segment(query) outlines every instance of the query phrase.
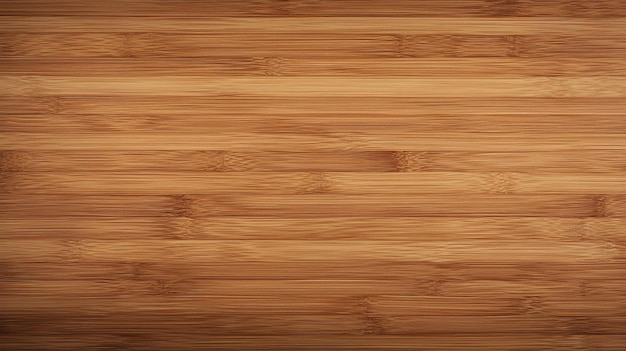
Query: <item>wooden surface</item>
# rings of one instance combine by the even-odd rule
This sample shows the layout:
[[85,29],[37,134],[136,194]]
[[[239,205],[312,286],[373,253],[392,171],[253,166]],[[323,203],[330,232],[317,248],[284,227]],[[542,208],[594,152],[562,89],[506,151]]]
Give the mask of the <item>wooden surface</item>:
[[626,350],[626,0],[443,0],[439,1],[301,0],[168,1],[164,0],[1,0],[0,17],[0,350]]

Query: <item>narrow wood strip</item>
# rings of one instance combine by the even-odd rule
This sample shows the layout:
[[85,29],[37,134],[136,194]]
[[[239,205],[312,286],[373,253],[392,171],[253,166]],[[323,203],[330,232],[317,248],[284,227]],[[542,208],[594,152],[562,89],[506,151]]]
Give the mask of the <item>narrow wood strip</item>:
[[626,178],[622,173],[587,174],[581,173],[539,174],[511,172],[477,173],[451,172],[398,172],[394,173],[344,172],[320,173],[298,172],[238,172],[232,173],[210,172],[114,172],[4,172],[0,191],[25,194],[98,194],[121,195],[131,194],[144,195],[209,194],[349,194],[499,194],[626,194]]
[[[439,172],[417,173],[340,173],[335,173],[322,173],[321,181],[324,186],[319,192],[346,194],[366,194],[370,193],[391,194],[402,194],[443,193],[450,191],[457,193],[476,193],[527,194],[538,193],[599,194],[626,194],[626,178],[622,173],[610,174],[554,174],[506,173],[501,172],[482,174]],[[25,180],[26,183],[42,183],[36,178],[32,181]],[[51,191],[56,185],[50,184],[46,190]]]
[[[384,151],[342,151],[318,152],[260,151],[240,152],[199,150],[195,151],[162,151],[146,150],[142,151],[64,150],[6,150],[0,152],[0,170],[24,172],[41,171],[45,172],[64,171],[117,171],[124,172],[147,171],[237,172],[244,171],[266,172],[283,171],[293,172],[312,171],[361,171],[382,172],[398,170],[394,152]],[[601,169],[619,167],[620,161],[617,157],[615,167],[607,163],[604,167],[602,161],[595,165]],[[606,160],[605,155],[614,153],[600,151],[594,154],[599,160]],[[574,154],[577,159],[580,154]]]
[[[279,69],[280,59],[264,59],[273,56],[292,58],[399,57],[401,49],[395,36],[372,34],[348,35],[340,33],[310,34],[278,33],[269,33],[265,31],[233,33],[211,32],[202,34],[145,32],[115,33],[53,33],[0,33],[0,39],[3,43],[0,55],[6,57],[67,57],[84,58],[101,57],[134,58],[193,57],[197,58],[206,57],[227,61],[234,56],[256,57],[251,63],[265,69],[269,76],[274,68]],[[500,36],[500,50],[513,50],[513,46]],[[498,41],[498,37],[493,37],[493,41]]]
[[72,335],[78,336],[69,340],[65,335],[37,335],[36,340],[32,335],[16,333],[8,337],[0,336],[0,342],[14,350],[30,351],[35,347],[42,350],[52,350],[73,348],[78,349],[90,349],[113,345],[126,350],[141,351],[171,350],[184,344],[187,351],[203,351],[209,348],[217,348],[223,350],[238,350],[245,349],[287,351],[292,351],[295,344],[299,350],[315,351],[322,349],[345,350],[371,350],[400,351],[413,349],[417,345],[423,351],[438,351],[442,350],[463,351],[469,348],[485,350],[528,351],[542,350],[569,351],[573,349],[605,351],[622,351],[626,336],[620,334],[610,335],[595,335],[570,333],[566,335],[551,335],[491,333],[484,333],[480,335],[456,334],[408,336],[390,335],[362,335],[358,336],[324,335],[318,336],[295,335],[253,336],[247,335],[227,336],[213,335],[199,338],[191,333],[182,333],[164,330],[154,334],[125,333],[125,337],[121,341],[118,333],[110,332],[74,331]]
[[[193,296],[178,296],[175,292],[167,290],[167,286],[156,287],[152,296],[134,296],[133,292],[122,298],[115,298],[116,293],[111,293],[111,297],[94,296],[93,294],[67,294],[64,290],[59,291],[73,301],[66,303],[67,308],[79,310],[79,314],[87,315],[104,314],[108,311],[119,312],[129,311],[144,312],[165,317],[171,313],[193,315],[202,315],[206,318],[219,319],[228,316],[235,318],[258,318],[274,315],[286,315],[292,317],[302,317],[345,316],[356,315],[352,318],[358,319],[358,304],[361,298],[347,295],[342,297],[322,296],[304,296],[300,298],[293,296],[206,296],[201,295]],[[68,310],[59,307],[63,300],[53,296],[48,299],[42,299],[37,296],[22,295],[23,304],[16,303],[20,297],[10,293],[1,295],[7,304],[0,307],[0,312],[4,315],[26,315],[35,311],[39,314],[44,315],[63,313]],[[510,303],[501,300],[490,304],[503,307],[508,306],[510,313],[514,311]],[[87,306],[80,305],[80,300],[86,298],[95,302]],[[80,285],[70,281],[69,285]],[[480,315],[478,309],[474,315]]]
[[217,115],[224,118],[245,115],[249,116],[280,117],[287,118],[294,115],[316,111],[319,116],[332,115],[353,116],[358,114],[365,115],[375,113],[387,116],[448,115],[481,117],[487,115],[572,115],[587,116],[622,115],[617,111],[626,110],[626,98],[600,98],[596,97],[578,98],[555,97],[547,98],[491,97],[365,97],[353,96],[349,98],[328,96],[322,98],[314,96],[258,96],[237,94],[232,96],[221,95],[213,96],[162,96],[136,95],[114,96],[100,95],[96,96],[62,95],[48,96],[34,95],[30,96],[0,95],[0,107],[4,110],[11,111],[11,115],[48,116],[52,114],[77,116],[98,115],[104,120],[114,116],[141,118],[147,116],[163,118],[174,115],[182,117]]
[[[625,297],[624,292],[615,290],[624,283],[623,279],[603,280],[561,281],[522,279],[514,282],[498,280],[455,281],[451,280],[432,281],[419,279],[395,280],[393,284],[388,280],[324,279],[319,280],[215,279],[208,280],[188,279],[186,275],[164,275],[159,277],[129,279],[87,280],[64,280],[62,276],[44,281],[33,281],[14,279],[5,282],[1,296],[8,301],[22,298],[29,300],[28,304],[6,304],[4,312],[38,310],[51,311],[77,307],[71,304],[80,304],[80,299],[87,298],[102,302],[85,307],[90,311],[127,304],[130,299],[135,307],[155,308],[171,302],[173,307],[182,307],[193,305],[195,310],[213,313],[281,313],[330,314],[362,311],[366,309],[386,315],[404,316],[417,315],[521,315],[529,313],[557,316],[593,315],[606,316],[623,314],[626,308],[619,300]],[[68,301],[69,306],[59,302],[64,299]],[[459,308],[454,314],[455,304],[459,302]],[[39,299],[43,295],[50,295],[48,299]]]
[[189,1],[182,5],[163,0],[144,0],[130,2],[119,0],[111,0],[104,3],[91,0],[87,1],[67,0],[55,1],[55,6],[49,6],[49,0],[4,0],[0,15],[46,15],[81,16],[168,16],[176,17],[187,16],[320,16],[356,16],[377,17],[381,16],[418,17],[426,16],[449,17],[474,17],[493,16],[512,17],[516,16],[597,17],[611,17],[626,16],[626,12],[619,2],[608,0],[598,0],[591,2],[581,2],[573,0],[555,0],[548,2],[537,0],[519,0],[514,2],[481,0],[465,0],[461,2],[453,0],[441,0],[434,3],[426,1],[397,0],[393,6],[370,0],[345,0],[340,3],[331,0],[288,2],[273,0],[231,0],[226,3],[218,3],[199,1]]
[[524,317],[510,316],[481,317],[478,324],[476,317],[458,317],[453,316],[443,317],[419,316],[393,317],[388,320],[383,318],[381,322],[385,326],[384,330],[397,335],[416,335],[434,333],[456,333],[481,334],[490,330],[496,332],[511,333],[532,334],[546,333],[551,330],[558,334],[593,334],[597,335],[618,333],[618,324],[626,322],[625,316],[593,317],[579,316],[551,318],[530,314]]
[[4,174],[3,183],[0,190],[16,193],[45,193],[49,194],[84,193],[97,193],[109,195],[139,194],[148,195],[202,194],[297,194],[316,193],[321,191],[321,179],[317,174],[303,173],[277,173],[273,172],[257,173],[234,173],[230,174],[220,173],[150,173],[135,174],[125,173],[103,173],[99,175],[92,173],[73,174],[64,172],[56,174],[48,172],[30,172],[19,175],[15,173]]
[[342,195],[320,194],[292,195],[216,195],[124,196],[90,195],[16,195],[0,198],[0,218],[31,218],[56,216],[60,213],[65,216],[114,217],[156,217],[163,216],[186,217],[227,216],[264,216],[276,218],[298,217],[307,218],[359,216],[419,217],[479,216],[566,217],[626,217],[626,195],[550,195],[470,194],[390,195],[383,197],[379,195]]
[[347,78],[339,81],[333,77],[311,77],[306,80],[307,84],[302,84],[302,78],[294,77],[270,77],[226,78],[218,80],[209,80],[195,77],[81,77],[20,76],[0,77],[0,94],[21,96],[40,95],[59,95],[72,94],[92,96],[103,95],[151,95],[180,96],[249,94],[258,96],[319,97],[331,96],[336,97],[360,96],[365,97],[521,97],[604,97],[609,98],[626,97],[626,78],[620,77],[534,77],[512,78],[390,78],[382,80],[378,78]]
[[[509,264],[489,262],[485,263],[464,263],[401,262],[396,260],[365,259],[361,260],[345,258],[338,260],[321,259],[309,261],[273,262],[233,262],[207,261],[203,263],[165,262],[146,262],[136,257],[124,262],[116,261],[99,262],[80,260],[49,262],[14,262],[0,261],[0,275],[7,280],[43,281],[54,280],[82,280],[121,279],[153,281],[175,281],[180,279],[271,280],[298,279],[367,279],[392,281],[412,281],[426,290],[425,295],[463,296],[469,292],[484,296],[499,294],[500,290],[491,291],[485,284],[466,283],[470,280],[490,280],[503,289],[515,287],[521,291],[530,291],[531,287],[537,288],[539,281],[570,281],[573,285],[558,287],[560,292],[569,291],[577,295],[601,293],[602,281],[612,281],[626,277],[626,265],[622,262],[576,264],[571,262],[567,263],[550,262],[548,271],[545,263],[515,262]],[[514,276],[529,282],[530,290],[525,290],[513,282],[509,286],[502,276]],[[457,285],[449,285],[443,290],[443,281],[457,281]],[[554,286],[547,283],[546,287]]]
[[[518,316],[523,319],[525,315],[532,314],[554,317],[590,317],[599,318],[624,316],[625,309],[622,303],[602,297],[573,298],[566,296],[560,299],[541,296],[523,297],[501,297],[485,299],[480,297],[403,296],[392,295],[378,296],[368,296],[369,290],[355,294],[349,291],[336,295],[317,292],[313,283],[311,289],[298,296],[290,294],[225,296],[197,293],[179,293],[176,284],[154,283],[147,293],[136,295],[132,284],[127,294],[122,294],[119,288],[81,289],[85,284],[79,281],[66,281],[67,289],[53,289],[51,284],[45,284],[38,294],[32,294],[34,287],[18,283],[8,283],[8,292],[0,294],[7,304],[0,308],[3,314],[33,313],[46,314],[63,311],[69,308],[79,310],[85,314],[102,313],[109,310],[124,310],[131,302],[133,310],[160,312],[176,310],[180,313],[202,313],[217,317],[224,315],[255,317],[274,314],[301,315],[315,315],[364,314],[386,319],[426,316],[448,317],[452,316],[505,317]],[[83,306],[79,300],[89,298],[94,304]],[[53,294],[51,298],[41,299],[46,293]],[[67,287],[75,287],[78,291],[68,291]],[[65,298],[57,298],[58,294],[62,294]],[[24,290],[25,294],[17,295]],[[168,307],[161,310],[164,305]]]
[[[268,309],[310,313],[308,314],[347,312],[358,307],[362,296],[379,295],[413,294],[420,290],[410,282],[394,285],[385,280],[187,280],[183,274],[179,279],[164,275],[161,285],[156,281],[143,279],[94,281],[88,280],[50,280],[42,281],[39,287],[35,288],[36,282],[25,280],[12,280],[4,283],[0,295],[9,299],[18,299],[20,295],[31,300],[42,295],[51,295],[50,299],[38,303],[33,301],[36,305],[6,306],[4,310],[17,310],[38,309],[55,310],[61,308],[54,301],[66,296],[72,300],[80,297],[108,301],[112,303],[126,303],[125,298],[134,299],[139,307],[140,303],[147,307],[165,303],[173,298],[172,304],[182,307],[188,304],[195,305],[207,312],[220,313],[269,313]],[[320,308],[327,307],[335,310],[315,311],[316,306]],[[249,297],[256,302],[245,301],[245,297]],[[103,306],[96,304],[92,306],[98,309]],[[285,305],[280,305],[283,298]],[[298,297],[308,297],[303,300]]]
[[[100,333],[126,333],[129,326],[133,326],[132,334],[162,335],[176,327],[185,328],[187,335],[272,336],[288,334],[316,336],[325,335],[401,335],[464,334],[505,333],[533,334],[538,333],[550,335],[575,334],[611,335],[620,334],[621,326],[626,320],[624,316],[570,317],[551,317],[530,314],[521,316],[481,316],[476,324],[477,316],[394,316],[390,318],[375,314],[359,313],[361,314],[311,315],[293,314],[286,318],[280,315],[264,316],[246,314],[233,316],[226,314],[219,315],[175,309],[137,310],[127,308],[110,314],[92,313],[63,312],[41,313],[42,318],[34,319],[27,314],[15,313],[4,313],[1,320],[12,320],[7,332],[20,334],[20,329],[29,324],[32,336],[42,333],[51,335],[73,333],[84,333],[96,330]],[[162,324],[162,319],[167,319],[170,323]]]
[[[524,296],[528,303],[536,298],[536,312],[542,313],[542,302],[548,302],[555,308],[554,312],[564,312],[564,307],[576,300],[589,299],[588,304],[582,303],[578,310],[580,315],[585,315],[581,307],[588,307],[587,313],[593,312],[594,305],[602,306],[601,300],[613,300],[610,295],[618,293],[615,287],[621,284],[621,280],[612,280],[605,277],[597,280],[585,279],[577,279],[564,281],[554,280],[539,284],[536,279],[502,280],[445,280],[439,281],[436,285],[436,295],[447,296],[479,296],[487,299],[505,296]],[[600,308],[598,312],[603,311],[611,315],[611,312]],[[620,264],[621,269],[626,269],[626,265]],[[613,304],[613,308],[622,308]]]
[[206,241],[184,240],[163,240],[159,242],[152,240],[128,240],[121,242],[87,239],[66,241],[52,240],[7,240],[0,244],[1,260],[7,262],[120,261],[128,261],[140,256],[142,262],[158,262],[167,256],[169,262],[178,262],[200,264],[213,261],[228,262],[252,261],[257,262],[286,262],[320,260],[339,260],[348,257],[355,260],[361,260],[375,258],[379,260],[393,260],[401,262],[468,263],[603,263],[617,261],[622,263],[625,257],[623,247],[609,243],[580,242],[576,243],[561,243],[545,241],[537,241],[529,243],[501,243],[496,240],[488,244],[465,240],[440,242],[354,241],[287,241],[283,240],[243,241],[212,241],[208,246]]
[[618,173],[626,169],[626,154],[607,150],[591,150],[532,152],[501,152],[457,151],[438,152],[432,151],[348,151],[344,150],[308,152],[278,151],[248,151],[242,152],[195,150],[165,151],[145,150],[136,151],[111,150],[0,150],[0,170],[14,172],[67,172],[90,171],[125,172],[172,172],[370,172],[525,172],[529,169],[538,174],[547,173]]
[[[0,32],[0,55],[4,57],[101,57],[135,58],[196,57],[226,58],[226,62],[233,57],[258,57],[253,63],[265,69],[266,75],[279,75],[283,69],[289,70],[289,59],[336,58],[493,58],[517,57],[522,58],[576,58],[579,62],[586,58],[622,58],[626,50],[626,42],[622,40],[624,33],[604,33],[600,36],[582,32],[578,34],[554,34],[550,33],[532,34],[505,34],[499,33],[477,34],[461,34],[436,30],[436,34],[380,33],[346,33],[341,31],[316,33],[285,32],[273,33],[271,27],[252,32],[167,33],[136,31],[118,33],[86,32],[67,32],[63,29],[32,33]],[[220,67],[214,64],[208,67]]]
[[6,218],[0,219],[0,224],[5,230],[3,238],[10,239],[45,238],[49,237],[78,240],[93,237],[106,240],[145,239],[241,240],[410,240],[418,242],[456,240],[490,241],[496,239],[503,242],[546,240],[559,241],[604,241],[626,243],[626,218],[581,218],[519,217],[485,217],[477,218],[455,217],[392,217],[281,218],[245,217],[185,218],[156,217],[152,218],[125,217],[119,218],[100,218],[76,217],[69,220],[65,217],[41,217],[27,220]]
[[425,17],[418,20],[406,17],[378,17],[375,22],[368,18],[358,17],[307,17],[257,18],[235,17],[231,18],[219,17],[191,17],[187,18],[159,17],[115,17],[111,18],[95,17],[55,16],[4,16],[0,28],[0,32],[9,33],[47,33],[60,32],[89,33],[93,32],[110,33],[146,33],[150,32],[221,33],[299,33],[322,34],[326,33],[365,34],[450,34],[453,28],[462,28],[465,35],[550,34],[558,34],[615,35],[626,33],[625,18],[581,19],[583,18],[566,20],[557,17],[543,18],[447,18]]
[[[7,334],[19,334],[27,324],[31,335],[65,335],[69,334],[78,335],[88,332],[93,334],[95,329],[100,333],[114,333],[118,334],[128,333],[131,328],[131,334],[154,335],[172,331],[172,328],[184,328],[188,336],[197,334],[205,336],[218,335],[306,335],[363,335],[364,323],[358,316],[341,314],[327,315],[306,315],[290,314],[287,319],[282,315],[245,315],[214,314],[175,309],[157,310],[133,310],[131,304],[125,308],[106,314],[73,312],[63,311],[38,314],[39,318],[34,318],[28,314],[20,313],[3,313],[0,321],[5,325],[10,325],[6,329]],[[167,324],[161,323],[164,319],[169,320]]]
[[413,114],[401,116],[382,112],[324,114],[311,111],[303,112],[281,113],[273,114],[269,113],[213,114],[209,112],[203,115],[185,116],[174,114],[161,116],[147,115],[133,117],[113,115],[108,116],[90,115],[59,114],[51,113],[43,116],[21,115],[7,116],[0,121],[0,129],[4,132],[47,133],[96,133],[100,132],[133,133],[185,133],[189,134],[244,133],[266,132],[270,133],[327,135],[343,133],[358,133],[365,135],[437,133],[444,129],[449,133],[500,133],[553,134],[556,129],[561,133],[600,134],[623,134],[626,130],[626,117],[622,114],[606,115],[552,114],[488,114],[481,116],[457,114],[421,114],[417,111]]
[[[564,296],[557,298],[553,295],[548,297],[543,296],[540,292],[531,291],[532,296],[518,298],[498,297],[483,298],[469,297],[450,298],[446,297],[400,296],[384,296],[371,298],[370,307],[372,313],[392,318],[398,316],[504,316],[534,314],[563,317],[578,317],[582,316],[589,317],[623,316],[626,311],[624,304],[615,300],[616,295],[608,294],[601,296],[580,298]],[[614,287],[618,286],[623,283],[619,281]]]
[[[569,57],[528,59],[516,57],[512,58],[405,58],[317,58],[253,57],[220,57],[208,61],[197,58],[180,58],[170,57],[166,60],[148,57],[134,58],[129,57],[109,58],[89,57],[89,65],[75,65],[75,58],[27,57],[0,57],[0,75],[80,76],[89,77],[118,75],[130,77],[155,76],[201,76],[213,77],[262,75],[263,76],[337,76],[343,77],[362,76],[393,76],[468,77],[503,77],[538,76],[584,76],[597,75],[626,76],[626,63],[620,58],[587,58],[583,60]],[[586,52],[599,54],[604,51],[591,50]],[[312,55],[331,54],[317,51]],[[64,56],[75,54],[74,50]]]
[[36,195],[34,196],[5,196],[0,198],[0,216],[5,218],[12,216],[36,218],[43,216],[75,216],[96,218],[101,217],[143,217],[166,216],[175,215],[177,197],[159,196],[88,196]]
[[365,135],[358,133],[341,133],[326,135],[299,133],[253,133],[185,134],[104,134],[87,133],[77,134],[17,133],[0,133],[0,150],[24,149],[29,150],[134,150],[141,151],[154,150],[154,145],[159,145],[159,150],[174,151],[188,150],[271,151],[289,150],[294,151],[332,151],[339,150],[382,151],[395,150],[495,152],[505,150],[511,152],[597,150],[612,150],[623,151],[626,147],[626,137],[622,134],[561,134],[557,135],[514,133],[501,134],[491,133],[451,133],[443,135],[421,134],[405,135],[407,134]]

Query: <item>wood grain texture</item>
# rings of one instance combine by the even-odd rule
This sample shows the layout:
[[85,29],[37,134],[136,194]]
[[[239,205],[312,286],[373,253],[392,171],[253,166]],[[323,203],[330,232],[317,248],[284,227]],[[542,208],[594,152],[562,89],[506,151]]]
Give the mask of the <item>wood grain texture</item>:
[[1,0],[0,5],[0,350],[625,350],[626,342],[626,1],[444,0],[439,1],[299,0],[166,1],[162,0]]

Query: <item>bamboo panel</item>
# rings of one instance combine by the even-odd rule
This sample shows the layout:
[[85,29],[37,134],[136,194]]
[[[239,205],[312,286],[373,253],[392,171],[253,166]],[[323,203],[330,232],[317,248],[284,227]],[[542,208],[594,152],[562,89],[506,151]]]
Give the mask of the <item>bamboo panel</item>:
[[4,0],[0,6],[0,350],[385,350],[626,350],[626,114],[626,3],[619,0],[443,0],[439,1],[299,0],[166,1],[162,0]]

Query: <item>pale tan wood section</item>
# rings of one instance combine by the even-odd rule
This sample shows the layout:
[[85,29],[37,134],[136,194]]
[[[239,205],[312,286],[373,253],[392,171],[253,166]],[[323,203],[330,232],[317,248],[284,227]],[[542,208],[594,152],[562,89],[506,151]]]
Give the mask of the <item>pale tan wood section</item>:
[[16,95],[0,96],[0,107],[11,111],[11,115],[29,115],[38,116],[54,114],[65,115],[98,115],[102,118],[114,116],[126,116],[130,121],[141,116],[151,115],[161,117],[175,115],[187,118],[216,114],[225,118],[235,115],[292,116],[313,111],[319,116],[332,115],[351,115],[377,113],[393,116],[440,115],[465,115],[472,116],[479,120],[478,116],[505,115],[582,115],[600,118],[606,115],[619,115],[626,106],[626,100],[622,98],[599,98],[595,97],[581,98],[547,97],[541,98],[499,97],[399,97],[395,96],[383,97],[350,97],[264,96],[242,95],[238,94],[231,96],[224,95],[214,96],[127,96],[86,96],[82,95],[60,96],[20,96]]
[[366,217],[304,218],[274,218],[237,216],[233,217],[192,218],[166,217],[131,217],[111,218],[75,217],[69,222],[61,218],[52,217],[30,218],[26,223],[20,218],[2,218],[0,223],[5,229],[5,238],[19,239],[51,237],[78,240],[96,236],[101,239],[122,240],[127,238],[142,239],[252,240],[410,240],[418,242],[456,240],[461,238],[482,241],[498,240],[509,242],[547,239],[566,242],[589,241],[605,241],[626,243],[626,219],[601,217],[587,218],[513,217],[484,217],[478,218],[456,217]]
[[0,133],[0,147],[4,150],[125,150],[134,150],[143,151],[155,149],[154,145],[158,144],[160,150],[170,151],[177,150],[221,150],[250,151],[254,150],[271,151],[289,150],[296,151],[341,151],[354,150],[377,151],[401,150],[462,151],[482,151],[495,152],[505,149],[516,152],[595,150],[609,150],[615,152],[623,152],[626,148],[626,134],[589,134],[571,133],[555,135],[545,134],[533,134],[520,132],[500,133],[391,134],[385,135],[354,133],[313,134],[307,133],[295,134],[276,132],[239,133],[235,132],[210,134],[196,133],[183,134],[179,133],[142,133],[132,134],[110,133]]
[[626,194],[626,178],[622,173],[530,174],[514,172],[469,173],[461,172],[407,172],[391,174],[379,172],[239,172],[235,173],[165,172],[65,172],[61,173],[43,172],[6,172],[3,176],[0,190],[16,194],[108,194],[117,195],[134,194],[151,195],[202,194],[219,195],[258,194],[262,195],[283,194],[350,194],[354,195],[365,194],[502,194]]
[[428,242],[415,243],[411,242],[364,241],[355,242],[313,241],[301,246],[299,241],[274,241],[270,240],[254,241],[213,241],[208,245],[198,245],[205,242],[190,240],[164,240],[159,243],[152,240],[127,240],[123,242],[92,240],[71,240],[67,241],[43,240],[6,240],[0,247],[4,261],[19,262],[105,261],[128,261],[136,257],[143,257],[143,262],[158,262],[167,256],[169,261],[193,264],[217,260],[221,262],[239,262],[243,261],[276,262],[309,261],[322,257],[331,260],[343,259],[348,255],[357,261],[373,257],[383,260],[396,260],[400,262],[467,263],[526,263],[530,262],[553,263],[591,263],[624,262],[625,257],[623,247],[619,245],[593,242],[559,243],[544,241],[511,244],[495,241],[488,244],[470,241]]
[[9,76],[0,78],[0,94],[24,96],[33,95],[117,95],[190,96],[247,94],[261,96],[280,96],[297,97],[301,96],[336,97],[362,96],[367,97],[483,97],[570,97],[574,98],[597,97],[615,98],[626,97],[626,77],[534,77],[512,78],[386,78],[347,78],[339,80],[333,77],[310,77],[306,79],[306,84],[302,84],[302,78],[290,77],[252,77],[246,78],[240,77],[215,80],[193,77],[90,77]]

